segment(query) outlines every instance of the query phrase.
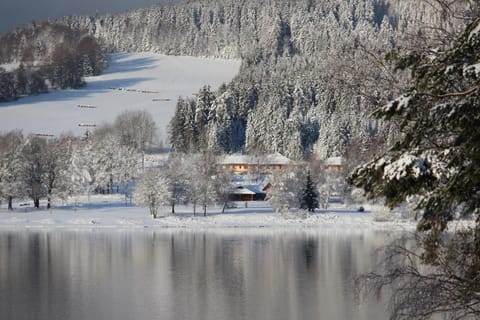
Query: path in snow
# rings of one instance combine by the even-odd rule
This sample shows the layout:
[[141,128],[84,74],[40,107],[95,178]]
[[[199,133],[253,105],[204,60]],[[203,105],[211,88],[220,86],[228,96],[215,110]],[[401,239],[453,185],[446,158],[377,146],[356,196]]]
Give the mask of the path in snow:
[[[205,85],[210,85],[214,89],[218,88],[221,84],[229,82],[239,71],[240,61],[186,57],[169,56],[147,53],[123,53],[112,55],[109,66],[101,76],[86,78],[87,85],[83,88],[75,90],[54,90],[47,94],[22,98],[16,101],[7,103],[0,103],[0,131],[4,132],[16,129],[22,129],[25,134],[34,133],[52,134],[57,136],[63,132],[70,132],[76,135],[82,135],[86,129],[78,124],[94,124],[98,125],[104,122],[112,122],[119,113],[125,110],[147,110],[152,114],[159,128],[162,139],[166,139],[166,128],[175,111],[176,102],[179,96],[190,97]],[[79,108],[78,105],[94,106],[97,108]]]

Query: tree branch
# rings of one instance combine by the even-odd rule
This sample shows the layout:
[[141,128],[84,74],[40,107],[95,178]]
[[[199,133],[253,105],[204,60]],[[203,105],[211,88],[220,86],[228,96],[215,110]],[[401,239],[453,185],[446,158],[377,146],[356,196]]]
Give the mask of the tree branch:
[[475,86],[467,90],[462,92],[458,92],[448,93],[441,95],[435,95],[430,93],[424,92],[418,93],[418,95],[422,95],[434,98],[442,99],[447,98],[458,97],[462,97],[467,96],[475,92],[480,90],[480,85],[476,86]]

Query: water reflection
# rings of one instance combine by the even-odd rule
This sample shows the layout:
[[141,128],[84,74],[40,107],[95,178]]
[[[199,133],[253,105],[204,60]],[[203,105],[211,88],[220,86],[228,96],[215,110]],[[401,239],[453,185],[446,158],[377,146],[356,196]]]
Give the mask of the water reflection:
[[327,230],[312,231],[236,230],[219,230],[212,232],[185,231],[138,232],[0,232],[0,319],[163,319],[232,319],[292,320],[325,319],[386,319],[384,301],[370,301],[366,304],[357,305],[354,299],[352,280],[358,274],[372,270],[376,264],[375,250],[389,240],[387,233],[368,231],[362,232]]

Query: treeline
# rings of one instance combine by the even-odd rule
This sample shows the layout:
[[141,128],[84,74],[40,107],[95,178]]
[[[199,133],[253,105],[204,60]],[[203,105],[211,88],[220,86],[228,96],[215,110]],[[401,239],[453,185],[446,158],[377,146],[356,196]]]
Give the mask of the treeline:
[[124,190],[128,189],[128,183],[137,176],[141,168],[143,152],[151,147],[155,140],[155,123],[150,114],[144,111],[126,111],[118,116],[113,124],[106,124],[83,138],[69,136],[51,137],[43,135],[30,135],[25,137],[19,130],[6,133],[0,135],[0,199],[8,201],[8,208],[13,209],[13,198],[30,198],[33,202],[34,207],[38,208],[42,199],[47,199],[49,209],[52,199],[66,199],[71,196],[83,193],[91,194],[93,192],[112,193],[120,187]]
[[0,102],[13,100],[21,96],[47,92],[49,88],[77,88],[84,84],[83,77],[97,75],[106,67],[107,60],[105,52],[97,40],[84,32],[76,31],[67,27],[57,24],[46,22],[38,25],[34,24],[0,36],[0,65],[9,63],[18,64],[18,68],[8,71],[0,67]]

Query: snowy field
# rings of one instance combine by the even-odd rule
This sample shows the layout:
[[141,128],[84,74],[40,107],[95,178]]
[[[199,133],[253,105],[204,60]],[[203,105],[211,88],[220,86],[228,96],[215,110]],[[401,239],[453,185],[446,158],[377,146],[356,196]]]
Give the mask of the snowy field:
[[[70,132],[76,135],[82,135],[86,129],[78,124],[93,124],[98,125],[104,122],[112,122],[119,113],[125,110],[147,110],[152,114],[160,130],[161,137],[164,141],[166,137],[165,128],[173,115],[178,97],[192,97],[203,85],[209,85],[215,90],[223,83],[227,83],[238,73],[241,61],[200,58],[168,56],[148,53],[122,53],[112,55],[107,69],[102,75],[85,79],[87,85],[81,89],[71,90],[54,90],[47,94],[27,97],[8,103],[0,103],[0,131],[4,132],[16,129],[22,129],[25,134],[34,133],[52,134],[57,136],[62,133]],[[95,108],[82,108],[78,105],[85,106],[92,106]]]
[[4,203],[0,208],[0,229],[32,228],[49,229],[63,228],[70,229],[127,229],[150,228],[156,229],[167,228],[300,228],[332,228],[340,230],[350,229],[397,230],[414,231],[415,223],[410,219],[403,219],[398,215],[392,214],[388,221],[376,221],[377,210],[383,211],[385,208],[366,207],[366,211],[362,213],[356,211],[358,207],[334,204],[327,210],[316,210],[315,214],[304,215],[291,214],[285,218],[273,211],[266,201],[250,202],[246,208],[244,203],[236,203],[236,208],[227,209],[225,213],[221,214],[221,208],[213,206],[208,208],[206,218],[201,211],[194,217],[192,207],[177,207],[175,217],[169,214],[170,208],[160,208],[159,213],[160,218],[154,219],[149,215],[147,208],[136,207],[126,202],[122,195],[92,195],[89,200],[86,196],[78,197],[76,207],[72,198],[68,203],[58,204],[53,210],[47,210],[43,202],[40,210],[33,209],[28,202],[21,205],[17,203],[13,212],[7,211]]

